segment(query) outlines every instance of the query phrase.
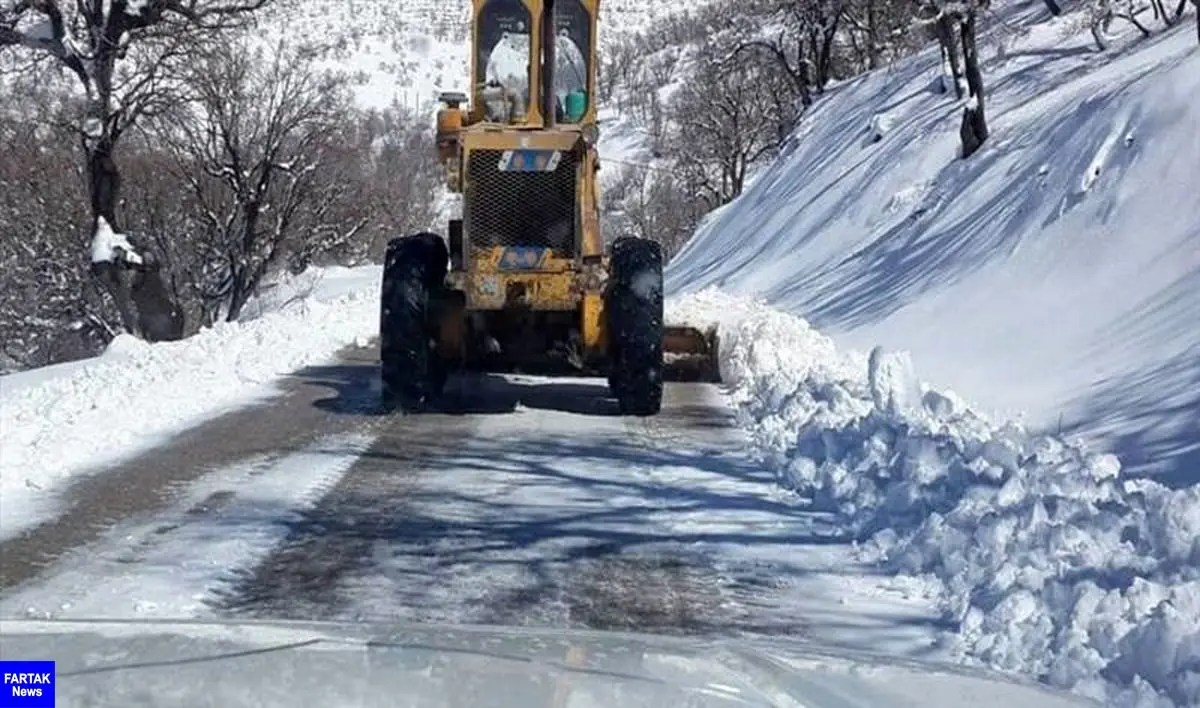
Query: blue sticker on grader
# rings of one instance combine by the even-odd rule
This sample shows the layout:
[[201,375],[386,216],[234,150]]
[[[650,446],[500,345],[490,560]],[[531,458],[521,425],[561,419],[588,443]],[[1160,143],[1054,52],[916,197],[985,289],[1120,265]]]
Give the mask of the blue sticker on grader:
[[55,704],[55,661],[17,661],[5,660],[0,662],[0,674],[3,678],[3,683],[0,687],[0,708],[53,708]]
[[547,172],[556,170],[561,158],[561,153],[555,150],[520,149],[505,151],[499,160],[498,170],[508,172]]
[[528,270],[538,268],[542,263],[549,249],[533,246],[516,246],[505,248],[501,255],[499,265],[499,270]]

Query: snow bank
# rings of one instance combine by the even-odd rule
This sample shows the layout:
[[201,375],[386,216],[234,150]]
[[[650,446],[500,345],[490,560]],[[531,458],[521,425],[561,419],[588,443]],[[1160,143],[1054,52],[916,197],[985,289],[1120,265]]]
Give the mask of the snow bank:
[[365,344],[378,328],[378,266],[326,269],[281,282],[264,295],[273,302],[252,303],[243,322],[221,323],[184,341],[150,344],[126,335],[117,337],[102,356],[61,368],[60,375],[50,376],[39,370],[0,378],[0,524],[0,537],[9,537],[52,513],[55,489],[73,475],[152,446],[178,430],[273,392],[272,381],[297,369],[323,361],[348,344]]
[[1180,484],[1200,482],[1200,355],[1200,203],[1195,190],[1196,165],[1200,164],[1200,57],[1193,18],[1143,41],[1126,23],[1112,50],[1097,53],[1077,12],[1051,19],[1040,3],[998,3],[1008,50],[997,56],[989,38],[980,42],[992,137],[971,160],[958,159],[961,102],[941,90],[937,49],[833,88],[817,101],[792,138],[793,149],[762,172],[744,194],[706,222],[665,274],[669,295],[712,287],[765,300],[806,319],[841,346],[867,350],[877,343],[911,352],[915,364],[998,418],[1022,418],[1031,428],[1078,433],[1120,455],[1127,470]]
[[784,485],[811,496],[817,507],[838,513],[863,542],[862,552],[895,572],[924,576],[940,584],[946,615],[961,624],[953,647],[964,659],[1034,676],[1117,705],[1200,705],[1200,488],[1173,491],[1150,481],[1122,479],[1117,458],[1007,423],[997,424],[967,408],[956,394],[934,391],[914,378],[906,355],[873,351],[869,357],[840,355],[832,341],[793,315],[710,289],[670,302],[670,321],[721,323],[722,373],[754,442]]

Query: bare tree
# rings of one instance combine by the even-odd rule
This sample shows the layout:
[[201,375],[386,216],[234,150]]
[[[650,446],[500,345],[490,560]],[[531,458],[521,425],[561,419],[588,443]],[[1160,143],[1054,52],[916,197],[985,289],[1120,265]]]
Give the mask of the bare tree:
[[960,125],[960,136],[963,158],[969,158],[982,146],[989,136],[985,110],[985,90],[977,44],[979,16],[989,8],[989,0],[968,0],[964,2],[941,0],[933,0],[920,5],[918,13],[918,24],[934,28],[934,33],[942,47],[943,55],[950,57],[952,70],[955,74],[956,93],[960,99],[962,94],[957,71],[957,53],[961,48],[962,70],[967,86],[967,99]]
[[853,49],[854,61],[849,70],[854,74],[880,68],[905,53],[902,41],[909,26],[910,4],[904,0],[844,0],[841,6],[845,28],[845,36]]
[[637,165],[622,166],[619,176],[604,192],[605,233],[611,238],[622,235],[629,235],[653,240],[662,244],[665,256],[668,261],[679,253],[693,233],[707,208],[702,200],[689,193],[682,181],[670,170]]
[[959,41],[955,20],[950,14],[939,12],[931,24],[933,34],[938,43],[943,61],[949,66],[956,98],[962,99],[965,91]]
[[82,196],[83,171],[73,148],[57,134],[36,121],[0,119],[0,202],[0,372],[40,366],[91,355],[110,338],[109,313],[82,259],[63,259],[60,254],[85,248],[89,237],[82,225],[86,223],[87,205]]
[[437,198],[444,185],[442,168],[437,160],[432,124],[422,116],[413,114],[394,106],[384,111],[372,111],[365,120],[364,141],[366,170],[362,192],[369,196],[369,205],[365,207],[375,217],[367,238],[361,241],[365,249],[364,256],[382,261],[388,240],[397,235],[442,228],[435,220],[438,215]]
[[[26,49],[32,58],[49,58],[70,75],[80,97],[77,135],[84,154],[93,231],[100,237],[107,227],[120,231],[118,216],[122,175],[117,164],[117,149],[123,135],[142,119],[161,111],[173,101],[177,74],[197,44],[244,20],[252,12],[264,6],[270,0],[17,0],[0,4],[0,48]],[[159,259],[150,253],[93,249],[92,273],[103,283],[117,303],[126,330],[151,340],[178,339],[183,333],[182,315],[162,279]]]
[[[164,281],[174,301],[178,303],[185,316],[184,336],[190,336],[202,328],[213,324],[197,287],[201,279],[196,275],[204,273],[207,267],[205,250],[201,247],[204,230],[201,206],[190,189],[188,180],[179,173],[177,161],[151,130],[138,130],[127,135],[122,145],[122,168],[128,176],[122,187],[122,221],[129,232],[142,235],[150,250],[159,257]],[[147,121],[145,128],[152,128],[155,121]]]
[[[1189,0],[1177,0],[1173,10],[1169,10],[1162,0],[1150,0],[1146,2],[1139,0],[1092,0],[1089,6],[1090,29],[1098,49],[1102,51],[1108,47],[1108,31],[1113,21],[1118,19],[1126,21],[1135,27],[1143,37],[1151,37],[1152,31],[1140,18],[1145,12],[1149,11],[1168,28],[1179,22],[1185,11]],[[1200,0],[1190,0],[1197,11],[1197,37],[1200,41]]]
[[736,52],[759,51],[772,58],[793,84],[793,90],[805,107],[812,105],[812,92],[821,93],[834,75],[834,52],[842,21],[846,14],[846,0],[757,0],[749,6],[769,26],[779,26],[777,30],[767,33],[757,32],[738,44]]
[[712,209],[741,195],[750,166],[776,153],[789,134],[799,115],[799,102],[790,80],[769,60],[754,54],[738,54],[725,48],[702,48],[696,55],[694,72],[675,97],[672,109],[676,122],[670,154],[674,156],[677,168],[684,177],[689,189],[706,200]]
[[199,288],[211,307],[218,307],[233,321],[267,275],[297,253],[351,239],[366,225],[369,217],[360,216],[350,223],[332,218],[339,204],[359,189],[358,166],[348,153],[345,116],[352,111],[343,76],[319,72],[305,50],[282,43],[270,48],[252,47],[248,41],[221,42],[195,60],[184,77],[191,98],[157,120],[155,131],[176,156],[177,171],[200,210],[207,268],[197,275],[205,281]]

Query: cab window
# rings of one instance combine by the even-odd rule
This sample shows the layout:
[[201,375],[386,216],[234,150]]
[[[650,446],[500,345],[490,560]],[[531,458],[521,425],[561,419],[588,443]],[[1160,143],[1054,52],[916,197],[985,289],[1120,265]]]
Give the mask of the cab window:
[[528,109],[530,99],[531,55],[530,35],[532,23],[529,11],[520,0],[490,0],[481,9],[477,18],[477,48],[475,81],[477,88],[481,88],[489,119],[505,122],[524,116]]

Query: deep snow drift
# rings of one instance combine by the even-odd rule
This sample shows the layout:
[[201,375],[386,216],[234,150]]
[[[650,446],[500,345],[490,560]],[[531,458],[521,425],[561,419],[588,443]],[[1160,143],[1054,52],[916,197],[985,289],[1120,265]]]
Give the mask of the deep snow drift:
[[1122,479],[1115,456],[1091,453],[1056,437],[1033,434],[1016,424],[991,422],[951,394],[931,389],[916,378],[906,355],[875,350],[868,356],[839,354],[833,342],[797,317],[766,306],[709,290],[672,302],[672,321],[721,322],[723,377],[756,444],[782,484],[812,498],[816,509],[838,513],[863,542],[862,553],[896,573],[921,575],[939,585],[947,619],[961,624],[952,647],[962,658],[1032,675],[1116,705],[1198,705],[1200,694],[1200,486],[1174,491],[1151,481]]
[[[917,367],[999,417],[1024,417],[1029,426],[1085,436],[1121,456],[1126,472],[1158,475],[1172,484],[1200,482],[1200,205],[1194,180],[1200,160],[1200,54],[1191,13],[1178,28],[1140,41],[1132,28],[1108,52],[1096,53],[1077,13],[1050,20],[1041,2],[1008,7],[1006,21],[1021,30],[999,58],[991,41],[982,42],[992,138],[971,160],[957,159],[960,103],[936,90],[940,83],[936,50],[832,89],[802,122],[788,154],[761,172],[743,196],[710,218],[668,271],[668,289],[677,294],[716,285],[729,292],[753,295],[802,316],[843,346],[868,350],[876,344],[910,352]],[[871,143],[870,131],[881,128],[882,139]]]
[[0,538],[8,538],[53,513],[55,493],[69,477],[151,447],[178,430],[275,392],[274,380],[299,368],[324,361],[346,345],[366,342],[378,328],[378,265],[358,268],[312,269],[301,276],[280,281],[248,305],[239,323],[221,323],[181,342],[149,344],[129,336],[118,337],[100,357],[0,377]]

